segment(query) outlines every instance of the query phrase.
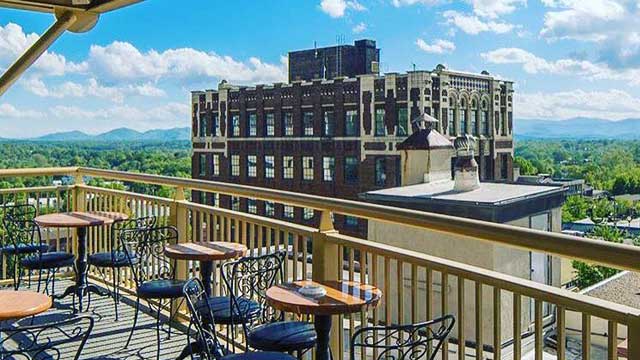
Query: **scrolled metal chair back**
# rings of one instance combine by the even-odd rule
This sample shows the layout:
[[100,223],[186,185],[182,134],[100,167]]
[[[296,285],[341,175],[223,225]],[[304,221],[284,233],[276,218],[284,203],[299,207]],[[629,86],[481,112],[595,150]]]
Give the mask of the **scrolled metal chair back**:
[[[266,304],[266,291],[276,283],[284,281],[283,265],[286,258],[286,251],[282,250],[274,253],[252,257],[245,257],[235,261],[224,263],[222,267],[222,277],[232,300],[232,308],[235,313],[243,315],[250,314],[249,318],[243,318],[242,324],[246,333],[254,325],[283,319],[282,314]],[[251,306],[256,306],[246,299],[256,301],[260,306],[260,311],[250,311]]]
[[190,314],[190,326],[194,325],[196,332],[197,349],[191,349],[197,351],[202,359],[210,360],[214,359],[218,359],[224,356],[223,349],[218,340],[212,310],[208,301],[208,296],[204,290],[201,280],[197,278],[192,278],[183,286],[183,291]]
[[[37,213],[35,206],[28,204],[20,204],[16,205],[6,205],[2,208],[4,213],[2,220],[3,226],[6,232],[7,237],[16,248],[20,244],[33,244],[36,240],[40,241],[39,234],[39,228],[33,220]],[[38,236],[36,238],[35,233],[37,229]]]
[[125,229],[120,232],[120,242],[128,259],[132,265],[132,272],[137,286],[140,286],[145,281],[161,279],[175,279],[175,268],[170,260],[164,254],[165,244],[178,242],[178,232],[176,228],[171,226],[164,227],[138,228]]
[[378,355],[372,360],[407,360],[424,359],[433,360],[455,324],[455,318],[450,314],[439,318],[424,322],[406,325],[379,326],[365,327],[358,329],[351,338],[350,353],[350,360],[356,360],[356,351],[364,352],[369,357],[368,349]]
[[[147,216],[143,217],[134,218],[123,220],[117,220],[113,223],[111,231],[111,246],[112,256],[121,255],[116,252],[123,251],[123,247],[119,240],[121,232],[128,229],[144,229],[151,228],[156,226],[157,220],[157,216]],[[117,260],[116,258],[111,260]]]
[[69,351],[75,342],[77,346],[77,350],[73,359],[78,360],[90,335],[94,325],[94,319],[90,316],[80,316],[57,322],[8,328],[0,330],[4,334],[0,339],[0,358],[7,359],[24,359],[33,360],[47,359],[58,360],[70,358]]

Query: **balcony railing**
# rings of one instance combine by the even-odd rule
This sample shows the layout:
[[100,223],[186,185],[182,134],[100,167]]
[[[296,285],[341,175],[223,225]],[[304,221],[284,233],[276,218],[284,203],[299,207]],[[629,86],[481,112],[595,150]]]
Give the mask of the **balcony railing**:
[[[640,359],[640,310],[498,272],[413,251],[341,234],[333,229],[331,213],[337,213],[498,244],[505,247],[544,253],[562,258],[577,259],[636,272],[640,271],[640,248],[493,223],[358,202],[234,184],[115,171],[75,167],[70,168],[22,169],[0,170],[0,177],[72,176],[76,182],[72,185],[8,189],[0,190],[0,203],[32,201],[43,211],[87,210],[123,212],[138,216],[157,215],[162,223],[178,227],[181,242],[208,240],[242,242],[256,255],[284,248],[289,249],[289,261],[285,263],[288,280],[313,279],[317,281],[347,279],[377,285],[384,293],[383,301],[375,310],[354,315],[341,316],[332,330],[332,346],[335,356],[341,360],[345,357],[349,337],[357,327],[367,324],[419,322],[446,313],[453,313],[458,321],[451,340],[443,347],[441,359],[456,358],[498,359],[510,353],[518,360],[529,348],[533,349],[536,359],[542,359],[545,333],[550,325],[556,329],[558,359],[566,359],[565,340],[572,335],[581,338],[581,359],[593,359],[592,346],[602,347],[608,359],[617,359],[617,344],[628,338],[629,359]],[[314,209],[320,212],[320,225],[316,228],[192,202],[185,198],[186,191],[202,191],[270,201]],[[175,188],[175,197],[169,198],[88,186],[83,181],[90,177],[134,183],[160,185]],[[89,231],[89,253],[110,250],[107,227]],[[44,233],[59,249],[74,251],[73,230]],[[185,278],[199,275],[196,263],[178,262],[178,276]],[[126,291],[133,291],[133,281],[130,272],[121,272],[118,284]],[[214,271],[213,290],[216,295],[224,291],[219,272]],[[603,342],[591,330],[604,326]],[[582,325],[578,330],[566,325],[569,319]]]

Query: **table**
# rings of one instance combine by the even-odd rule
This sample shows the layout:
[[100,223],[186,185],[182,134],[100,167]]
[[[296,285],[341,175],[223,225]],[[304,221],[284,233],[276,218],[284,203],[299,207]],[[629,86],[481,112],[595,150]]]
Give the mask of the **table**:
[[[297,282],[275,285],[267,290],[266,295],[268,304],[279,310],[299,314],[314,314],[314,325],[317,335],[316,360],[330,360],[330,332],[332,324],[332,315],[355,313],[374,308],[382,297],[382,292],[374,286],[348,281],[329,281],[320,283],[311,281],[297,281]],[[319,285],[325,288],[327,292],[325,296],[317,298],[305,297],[297,290],[306,285]]]
[[46,311],[52,307],[52,299],[45,294],[31,291],[16,291],[10,290],[8,291],[0,291],[0,321],[18,319],[39,314]]
[[64,213],[55,213],[38,216],[33,220],[41,227],[64,228],[76,228],[78,239],[78,253],[76,259],[76,281],[74,285],[68,287],[62,295],[56,296],[56,298],[63,298],[74,293],[78,298],[78,308],[73,312],[82,312],[82,303],[83,297],[86,293],[91,292],[103,296],[109,295],[102,291],[96,286],[92,284],[87,284],[87,253],[86,255],[87,243],[86,232],[89,227],[108,225],[112,224],[118,220],[125,220],[129,217],[125,214],[114,212],[68,212]]
[[211,276],[213,268],[213,261],[232,259],[244,256],[247,251],[247,247],[242,244],[230,242],[217,241],[215,242],[194,242],[174,244],[165,246],[165,255],[169,258],[179,260],[188,260],[199,261],[200,265],[200,272],[205,292],[211,296]]

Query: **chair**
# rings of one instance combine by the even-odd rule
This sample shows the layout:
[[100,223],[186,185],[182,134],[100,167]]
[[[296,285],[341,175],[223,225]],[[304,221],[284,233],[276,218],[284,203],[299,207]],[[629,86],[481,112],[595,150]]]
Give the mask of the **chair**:
[[245,258],[222,264],[222,276],[232,300],[231,305],[230,321],[233,328],[239,322],[242,326],[248,346],[254,349],[264,351],[275,351],[291,353],[296,352],[299,356],[316,345],[317,337],[313,324],[301,321],[284,321],[284,313],[275,310],[266,303],[266,291],[278,281],[284,282],[283,266],[287,255],[284,250],[265,255]]
[[[164,255],[164,249],[167,242],[176,242],[178,238],[178,231],[174,226],[161,227],[126,229],[120,231],[120,240],[128,261],[132,264],[131,268],[136,286],[136,307],[133,325],[127,341],[124,347],[128,347],[136,327],[140,308],[140,299],[146,300],[150,309],[157,312],[156,326],[157,338],[157,358],[160,358],[160,335],[161,325],[160,320],[161,312],[168,305],[163,302],[168,301],[170,314],[174,315],[173,310],[174,301],[183,297],[183,289],[185,281],[175,279],[175,267]],[[171,327],[169,326],[167,337],[171,337]]]
[[192,359],[197,355],[199,359],[212,360],[294,360],[293,356],[279,352],[248,352],[237,354],[228,354],[218,341],[215,329],[215,322],[211,307],[209,305],[210,299],[204,290],[201,280],[197,278],[193,278],[184,285],[183,291],[191,316],[189,328],[189,337],[192,333],[191,328],[195,326],[195,342],[190,342],[188,346],[178,359],[182,359],[190,354]]
[[94,319],[90,316],[78,316],[63,321],[26,326],[12,327],[0,329],[0,358],[5,359],[69,359],[68,353],[72,344],[77,344],[74,359],[78,360],[89,337],[94,325]]
[[[33,271],[38,271],[38,284],[37,291],[40,291],[42,279],[42,273],[45,269],[47,273],[44,289],[46,293],[49,294],[48,285],[52,281],[52,288],[51,295],[55,295],[55,275],[60,268],[73,267],[74,263],[74,255],[68,252],[54,251],[46,251],[50,249],[42,239],[41,231],[39,226],[30,216],[31,211],[35,211],[35,208],[30,209],[31,205],[26,205],[26,207],[20,206],[16,206],[5,210],[5,215],[3,219],[4,226],[13,244],[7,248],[13,250],[14,260],[14,268],[16,263],[31,273]],[[20,285],[22,275],[22,271],[18,271],[18,278],[13,287],[17,290]]]
[[[132,265],[123,250],[119,240],[119,235],[122,230],[127,229],[144,229],[154,227],[157,221],[156,216],[143,217],[125,220],[119,220],[115,221],[111,228],[110,235],[110,251],[106,252],[100,252],[92,254],[88,257],[88,265],[96,267],[106,280],[106,277],[103,269],[111,269],[112,285],[111,294],[114,300],[115,318],[117,322],[119,318],[118,305],[120,298],[120,290],[117,282],[120,277],[120,269],[128,267]],[[138,258],[133,260],[137,262]]]
[[[40,251],[45,252],[50,248],[47,244],[36,244],[32,242],[33,238],[27,242],[21,237],[17,235],[16,225],[24,221],[34,219],[37,211],[34,205],[23,204],[19,205],[5,205],[3,208],[3,215],[2,222],[6,235],[5,237],[0,237],[0,255],[4,255],[11,259],[12,275],[14,290],[18,290],[20,283],[22,270],[18,268],[19,264],[20,258],[26,255],[34,254]],[[5,239],[9,240],[5,243]]]
[[366,352],[369,348],[373,354],[377,354],[372,360],[394,359],[399,360],[407,360],[425,358],[429,360],[433,360],[455,324],[455,318],[450,314],[439,318],[425,322],[407,325],[376,326],[360,328],[352,335],[350,349],[350,360],[356,360],[356,349]]

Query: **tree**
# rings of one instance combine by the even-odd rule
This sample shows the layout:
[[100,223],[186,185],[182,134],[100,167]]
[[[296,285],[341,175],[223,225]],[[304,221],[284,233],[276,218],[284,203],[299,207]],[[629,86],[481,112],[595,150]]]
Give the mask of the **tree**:
[[[575,280],[577,286],[581,289],[583,289],[600,282],[620,272],[619,270],[599,265],[593,265],[580,261],[575,260],[571,263],[576,273]],[[591,237],[614,243],[622,243],[625,233],[614,226],[603,225],[599,226],[596,226],[590,235]]]
[[520,169],[520,173],[523,175],[535,175],[538,173],[538,169],[528,160],[522,157],[518,156],[517,155],[514,159],[514,167],[519,167]]
[[589,210],[591,206],[590,201],[581,196],[569,196],[563,205],[562,214],[562,222],[572,222],[583,219],[588,218]]

